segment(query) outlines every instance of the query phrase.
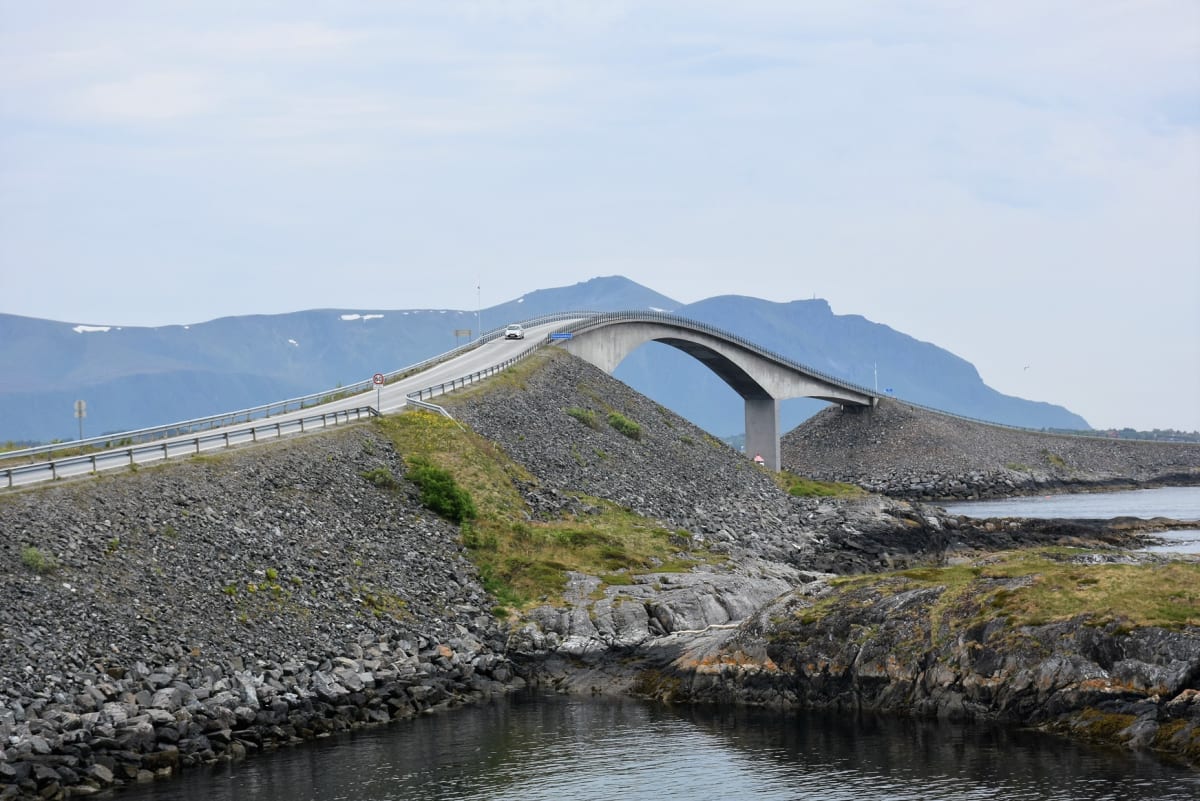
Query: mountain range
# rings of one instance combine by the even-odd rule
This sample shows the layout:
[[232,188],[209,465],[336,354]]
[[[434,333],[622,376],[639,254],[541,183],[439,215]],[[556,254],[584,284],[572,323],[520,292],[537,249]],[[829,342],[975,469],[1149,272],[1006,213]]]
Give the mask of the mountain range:
[[[227,317],[196,324],[153,327],[95,326],[0,314],[0,441],[37,442],[78,437],[74,401],[86,400],[85,436],[125,431],[226,412],[357,383],[377,372],[391,372],[449,350],[477,333],[558,311],[662,310],[721,328],[820,371],[869,387],[877,386],[898,398],[970,417],[1033,428],[1087,429],[1086,420],[1060,406],[1005,395],[987,386],[970,363],[944,349],[857,315],[835,315],[826,301],[817,299],[781,303],[745,296],[720,296],[685,305],[623,277],[612,276],[532,292],[505,303],[476,311],[437,309],[321,309],[282,314]],[[744,429],[742,399],[699,362],[667,345],[650,343],[627,357],[614,376],[717,436],[733,436]],[[825,405],[820,401],[797,399],[781,403],[781,428],[788,431]]]

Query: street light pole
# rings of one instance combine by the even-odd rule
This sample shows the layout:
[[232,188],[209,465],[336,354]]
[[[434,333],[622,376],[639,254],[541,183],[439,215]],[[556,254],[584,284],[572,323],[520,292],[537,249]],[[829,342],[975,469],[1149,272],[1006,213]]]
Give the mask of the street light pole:
[[478,339],[482,334],[480,318],[481,300],[481,288],[478,278],[477,280],[477,308],[476,315],[477,319],[476,324],[476,338]]

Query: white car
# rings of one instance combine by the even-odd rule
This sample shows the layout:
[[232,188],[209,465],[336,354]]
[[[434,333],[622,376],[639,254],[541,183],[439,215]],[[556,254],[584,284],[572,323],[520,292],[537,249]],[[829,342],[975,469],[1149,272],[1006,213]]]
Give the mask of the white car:
[[524,331],[521,325],[517,324],[511,324],[506,327],[504,335],[504,339],[525,339]]

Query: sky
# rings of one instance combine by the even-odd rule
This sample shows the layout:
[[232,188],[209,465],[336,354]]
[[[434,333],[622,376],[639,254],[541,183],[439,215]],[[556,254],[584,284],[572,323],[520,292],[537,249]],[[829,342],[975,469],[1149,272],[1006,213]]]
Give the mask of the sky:
[[727,293],[781,301],[825,297],[837,314],[859,314],[971,360],[989,385],[1007,394],[1064,405],[1098,427],[1200,429],[1200,4],[1192,0],[1014,0],[1007,2],[795,0],[567,0],[339,2],[0,0],[0,312],[95,325],[153,326],[310,309],[477,308],[604,275],[623,275],[684,304]]

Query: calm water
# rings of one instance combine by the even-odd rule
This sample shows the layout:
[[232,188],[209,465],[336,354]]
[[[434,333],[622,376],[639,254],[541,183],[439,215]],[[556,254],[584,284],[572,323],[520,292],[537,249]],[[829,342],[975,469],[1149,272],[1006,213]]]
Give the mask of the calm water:
[[[1106,519],[1123,516],[1147,519],[1161,516],[1185,521],[1200,520],[1200,487],[1166,487],[1132,491],[1034,496],[996,500],[962,502],[945,505],[947,512],[975,517],[1086,518]],[[1156,534],[1170,543],[1147,550],[1191,553],[1200,553],[1200,528],[1163,532]]]
[[259,756],[234,767],[192,772],[177,780],[137,788],[118,797],[138,801],[230,801],[234,799],[279,801],[374,800],[476,801],[506,799],[526,801],[625,801],[731,799],[762,801],[905,799],[1028,799],[1032,800],[1153,799],[1165,801],[1200,798],[1200,774],[1123,752],[1092,749],[1056,737],[1008,729],[883,718],[771,713],[745,709],[669,708],[632,701],[523,696],[488,705],[402,723]]
[[[117,796],[130,801],[501,801],[635,801],[728,799],[761,801],[972,800],[1123,801],[1127,799],[1200,799],[1200,773],[1166,764],[1150,756],[1096,748],[1057,737],[1000,727],[810,713],[781,714],[746,709],[669,708],[621,699],[600,700],[524,695],[486,705],[327,739],[256,756],[239,765],[191,771],[178,779],[131,789]],[[1171,488],[1128,492],[1027,498],[951,505],[948,511],[982,517],[999,516],[1106,518],[1124,516],[1200,519],[1200,488]],[[1200,553],[1200,531],[1177,533],[1182,551],[1192,541]]]

